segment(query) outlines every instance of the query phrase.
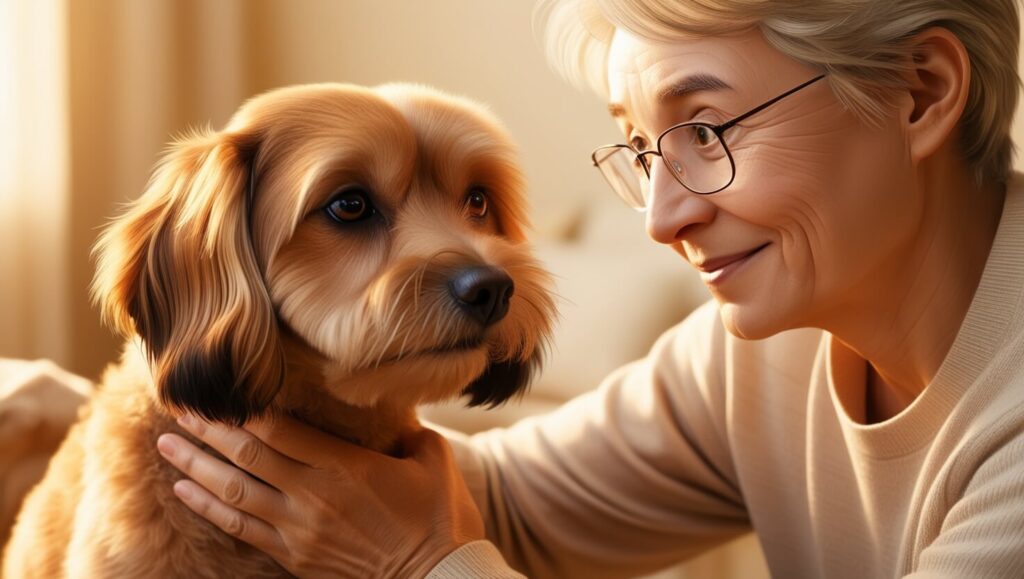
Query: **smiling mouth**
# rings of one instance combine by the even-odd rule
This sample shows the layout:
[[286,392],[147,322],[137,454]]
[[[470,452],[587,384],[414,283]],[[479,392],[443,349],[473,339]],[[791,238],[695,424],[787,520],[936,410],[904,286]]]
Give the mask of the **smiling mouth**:
[[747,252],[721,258],[705,261],[704,263],[696,265],[697,269],[705,273],[713,273],[735,263],[750,257],[758,253],[771,243],[766,243]]

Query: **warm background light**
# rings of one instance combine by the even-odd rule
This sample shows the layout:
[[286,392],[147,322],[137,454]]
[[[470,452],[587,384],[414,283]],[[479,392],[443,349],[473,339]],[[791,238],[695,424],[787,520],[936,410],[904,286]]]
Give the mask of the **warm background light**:
[[70,211],[69,196],[70,121],[68,107],[67,8],[63,0],[0,0],[0,356],[47,357],[67,362],[74,360],[67,328],[71,315],[69,304],[71,251],[69,232]]
[[[609,236],[642,236],[642,217],[617,206],[586,159],[592,146],[620,138],[597,98],[567,86],[548,68],[532,34],[530,2],[479,2],[475,0],[377,0],[373,2],[325,0],[32,0],[0,0],[0,292],[0,356],[50,358],[92,378],[115,354],[117,343],[101,326],[86,294],[93,267],[88,253],[99,229],[121,203],[138,195],[160,151],[171,137],[191,126],[222,126],[244,98],[286,84],[329,81],[374,84],[397,80],[423,82],[488,103],[518,140],[531,188],[537,239],[567,239],[591,205],[618,218],[606,221]],[[656,259],[664,251],[642,243],[634,260]],[[1013,134],[1024,138],[1024,124],[1017,122]]]
[[[704,295],[694,293],[691,273],[668,250],[645,241],[641,217],[614,199],[588,162],[591,147],[621,139],[598,98],[566,86],[546,65],[530,26],[533,1],[413,0],[0,0],[0,357],[47,358],[94,380],[120,345],[100,323],[87,295],[93,267],[88,254],[99,230],[120,204],[140,194],[164,144],[190,126],[222,127],[243,99],[274,87],[307,82],[350,82],[370,85],[392,81],[422,82],[488,103],[519,142],[531,192],[536,235],[561,281],[563,322],[551,365],[520,413],[552,407],[576,392],[593,387],[608,370],[641,354],[656,335]],[[705,557],[664,577],[765,577],[754,540],[749,537],[733,547]],[[1015,141],[1024,140],[1024,123],[1016,122]]]

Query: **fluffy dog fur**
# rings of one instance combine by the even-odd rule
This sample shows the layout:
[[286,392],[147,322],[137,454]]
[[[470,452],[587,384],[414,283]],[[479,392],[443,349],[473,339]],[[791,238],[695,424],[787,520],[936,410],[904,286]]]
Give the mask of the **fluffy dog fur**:
[[52,461],[45,478],[28,496],[5,554],[5,577],[266,577],[284,574],[272,560],[195,516],[173,496],[171,485],[182,476],[157,455],[155,441],[161,432],[178,431],[173,417],[184,411],[237,425],[268,412],[288,412],[325,430],[383,452],[399,453],[397,432],[416,423],[414,405],[466,394],[471,405],[498,405],[523,390],[539,364],[554,313],[548,278],[526,247],[523,184],[511,144],[492,117],[476,105],[420,87],[392,85],[372,89],[328,83],[280,89],[249,100],[222,132],[204,131],[177,141],[159,164],[145,192],[100,238],[94,292],[107,322],[130,339],[120,362],[107,370],[95,397]]

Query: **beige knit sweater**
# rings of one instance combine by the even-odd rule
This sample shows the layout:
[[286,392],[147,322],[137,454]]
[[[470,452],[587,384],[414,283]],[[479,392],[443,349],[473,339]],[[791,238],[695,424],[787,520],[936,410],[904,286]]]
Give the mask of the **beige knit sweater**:
[[552,414],[470,438],[451,436],[461,467],[486,521],[489,540],[468,544],[442,560],[430,577],[514,577],[510,566],[532,577],[587,578],[633,576],[678,562],[753,529],[761,541],[772,575],[781,578],[1024,577],[1024,189],[1019,175],[1009,189],[1000,225],[980,284],[954,344],[932,382],[911,406],[887,422],[866,426],[851,419],[836,399],[837,385],[864,379],[865,362],[821,330],[793,330],[762,341],[743,341],[726,333],[711,302],[662,337],[646,358],[617,371],[596,390],[573,401]]

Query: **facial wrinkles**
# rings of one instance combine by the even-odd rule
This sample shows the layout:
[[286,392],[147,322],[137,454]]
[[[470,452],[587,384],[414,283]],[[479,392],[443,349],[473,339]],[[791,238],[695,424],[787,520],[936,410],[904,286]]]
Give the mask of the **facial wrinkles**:
[[[832,159],[844,157],[833,143],[842,143],[849,128],[836,120],[844,117],[841,105],[829,97],[830,93],[825,85],[813,85],[778,102],[727,130],[725,137],[737,167],[735,190],[746,189],[746,176],[751,173],[769,175],[784,167],[787,173],[816,177],[825,182]],[[746,105],[752,107],[784,89],[774,86]]]
[[[791,218],[780,225],[779,230],[785,246],[785,240],[788,236],[794,254],[805,256],[804,263],[796,263],[794,267],[807,269],[802,279],[813,282],[817,280],[819,271],[818,263],[827,259],[827,248],[835,244],[832,233],[827,225],[828,219],[822,218],[819,209],[813,204],[812,200],[801,197],[797,197],[792,200],[789,212]],[[800,246],[806,247],[806,251],[800,251]],[[819,187],[814,188],[820,191]]]
[[794,107],[776,110],[770,109],[763,111],[728,130],[725,134],[725,139],[737,163],[755,151],[771,163],[784,163],[791,166],[795,163],[803,165],[805,169],[811,169],[818,173],[823,165],[818,161],[828,157],[822,145],[832,142],[841,142],[846,128],[828,122],[820,111],[804,111],[813,107],[814,103],[794,103]]
[[[752,225],[757,229],[742,228],[776,245],[772,249],[782,260],[781,269],[790,274],[776,277],[779,284],[785,285],[785,280],[801,279],[800,295],[807,299],[814,295],[818,285],[820,264],[827,260],[828,248],[835,245],[837,232],[827,225],[834,220],[824,213],[827,204],[821,203],[821,193],[830,191],[826,176],[815,176],[811,173],[797,181],[780,178],[769,173],[768,182],[762,187],[754,177],[746,177],[747,183],[738,183],[737,189],[720,192],[716,201],[728,215],[736,214],[736,219]],[[766,195],[761,201],[752,202],[751,197]]]
[[650,144],[657,135],[654,130],[657,120],[655,116],[656,111],[648,104],[655,101],[656,95],[652,82],[657,83],[659,79],[658,75],[663,69],[664,45],[648,44],[626,33],[617,32],[614,38],[609,63],[609,83],[611,102],[623,105],[627,114],[617,120],[626,138],[631,141],[633,134],[639,134]]
[[656,124],[651,129],[660,132],[673,124],[692,120],[682,116],[685,109],[689,109],[690,115],[695,112],[697,103],[703,102],[720,109],[728,103],[735,103],[737,96],[735,92],[725,89],[714,89],[702,90],[661,101],[660,96],[664,89],[688,76],[700,74],[709,74],[719,78],[734,86],[737,75],[731,68],[714,55],[704,50],[696,50],[689,53],[669,57],[641,70],[639,78],[642,90],[642,102],[651,103],[654,110],[650,121]]
[[[812,140],[781,138],[785,145],[780,149],[767,139],[762,146],[748,146],[741,160],[737,159],[737,177],[733,187],[715,195],[713,202],[728,215],[718,219],[736,219],[758,227],[750,232],[752,238],[762,234],[765,241],[780,241],[783,256],[802,254],[797,248],[806,247],[813,251],[812,256],[816,256],[835,234],[825,224],[832,221],[824,214],[816,192],[829,191],[829,180],[820,168],[822,153],[812,147]],[[779,181],[777,176],[773,176],[773,168],[787,166],[787,172],[804,176],[799,182]],[[696,256],[701,253],[689,243],[688,255]],[[795,259],[786,259],[791,266],[799,266]],[[766,196],[752,203],[751,199],[759,195]],[[756,175],[768,175],[767,181]]]
[[[827,224],[836,222],[835,217],[824,214],[828,207],[819,196],[833,190],[828,172],[828,162],[836,155],[823,149],[823,144],[837,141],[845,129],[835,123],[827,122],[832,105],[814,107],[821,98],[813,98],[805,103],[794,103],[793,110],[779,111],[778,115],[767,115],[771,109],[762,112],[768,116],[767,122],[750,130],[736,147],[737,172],[736,191],[744,190],[755,194],[759,188],[748,175],[752,173],[771,175],[773,167],[786,167],[786,173],[803,176],[799,183],[769,183],[768,187],[775,199],[766,199],[761,211],[744,213],[741,206],[736,209],[753,223],[760,223],[777,230],[782,245],[780,249],[790,267],[810,268],[807,279],[816,280],[817,262],[825,258],[826,249],[837,243],[836,236],[843,232],[832,231]],[[796,108],[797,104],[807,105],[813,111],[809,117],[799,117]],[[808,255],[805,265],[795,263],[786,255]],[[720,201],[727,205],[727,196]],[[768,213],[762,210],[774,206]],[[801,246],[806,247],[806,251],[798,251]]]
[[[778,78],[765,72],[771,68],[755,60],[760,52],[740,50],[751,43],[706,46],[697,41],[687,45],[650,45],[617,35],[609,66],[613,102],[617,99],[626,106],[629,118],[621,124],[628,130],[630,120],[643,130],[644,136],[649,143],[663,130],[672,124],[689,120],[679,118],[681,107],[688,106],[691,112],[696,112],[696,103],[705,103],[724,117],[718,120],[723,122],[775,96],[789,87],[778,85]],[[807,99],[805,94],[797,93],[746,120],[726,133],[726,139],[737,160],[738,181],[733,187],[737,192],[754,193],[758,187],[752,183],[744,187],[742,182],[743,168],[759,173],[780,166],[813,175],[821,173],[819,148],[822,140],[835,138],[840,130],[824,121],[831,111],[831,105],[815,106],[821,99]],[[778,229],[780,238],[794,240],[779,249],[784,252],[799,239],[816,251],[828,236],[825,219],[818,215],[810,202],[796,200],[793,215],[780,225],[776,210],[774,219],[744,211],[739,196],[731,200],[731,191],[722,191],[711,202],[736,215],[738,219]],[[747,94],[707,93],[674,100],[662,107],[650,106],[662,88],[687,75],[701,72],[714,74]],[[701,258],[708,250],[683,241],[675,246],[678,251],[693,261]]]
[[623,77],[624,92],[623,99],[630,116],[624,126],[624,132],[629,139],[631,130],[647,141],[647,148],[654,148],[656,140],[662,131],[675,124],[694,120],[693,115],[705,105],[720,111],[736,108],[736,94],[725,89],[699,91],[660,102],[659,96],[665,88],[691,75],[710,74],[726,79],[737,76],[729,71],[729,66],[722,64],[717,57],[704,49],[667,57],[658,57],[659,50],[651,49],[638,58],[641,63],[637,71]]

